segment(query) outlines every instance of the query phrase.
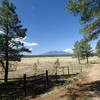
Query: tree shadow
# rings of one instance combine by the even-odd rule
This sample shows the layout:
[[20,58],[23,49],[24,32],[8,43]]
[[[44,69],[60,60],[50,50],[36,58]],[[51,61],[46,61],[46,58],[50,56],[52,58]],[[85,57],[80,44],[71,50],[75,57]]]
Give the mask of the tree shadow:
[[[40,95],[41,94],[45,93],[51,90],[53,87],[63,85],[65,83],[70,83],[70,80],[66,80],[70,77],[73,77],[77,75],[78,74],[73,74],[69,75],[56,75],[58,76],[53,75],[49,75],[48,80],[49,78],[48,82],[48,86],[45,78],[40,80],[32,79],[27,79],[26,85],[27,83],[26,89],[27,98],[28,97],[34,98]],[[2,83],[0,85],[0,100],[17,100],[15,99],[20,100],[24,100],[25,94],[23,86],[24,82],[23,80],[18,80],[14,81],[10,81],[6,84]]]
[[87,97],[96,97],[96,96],[100,97],[100,80],[92,82],[88,83],[82,84],[79,86],[80,88],[79,92],[84,93],[84,96]]

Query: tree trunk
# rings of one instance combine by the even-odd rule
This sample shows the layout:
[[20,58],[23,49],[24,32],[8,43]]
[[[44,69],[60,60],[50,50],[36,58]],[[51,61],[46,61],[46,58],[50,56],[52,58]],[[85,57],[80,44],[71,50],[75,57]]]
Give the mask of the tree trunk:
[[56,82],[57,80],[57,64],[56,67],[56,74],[55,72],[56,78]]
[[10,61],[6,60],[5,71],[5,79],[4,80],[6,84],[8,81],[8,70],[9,62]]
[[6,59],[5,68],[5,80],[4,78],[6,84],[8,81],[8,75],[9,63],[8,50],[8,39],[6,38],[7,39],[6,42],[6,46],[5,50],[6,48],[5,53],[5,59],[6,57],[5,61]]
[[88,53],[87,51],[86,53],[87,65],[89,61],[88,60],[88,56],[89,58]]
[[7,23],[6,30],[6,35],[5,42],[6,40],[5,49],[5,61],[6,59],[5,66],[5,73],[4,80],[6,84],[8,81],[8,75],[9,63],[8,51],[9,52],[8,50],[9,46],[8,38],[9,28],[8,30],[8,25]]
[[78,54],[78,61],[80,65],[80,58]]
[[87,65],[89,61],[88,60],[88,56],[86,57],[87,61]]

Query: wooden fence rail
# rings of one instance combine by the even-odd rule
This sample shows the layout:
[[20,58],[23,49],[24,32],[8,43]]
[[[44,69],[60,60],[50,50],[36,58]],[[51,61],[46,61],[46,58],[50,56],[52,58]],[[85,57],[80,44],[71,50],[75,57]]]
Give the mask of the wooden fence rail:
[[[24,74],[22,78],[9,78],[8,80],[8,84],[4,84],[2,82],[0,86],[2,87],[2,85],[5,89],[5,85],[8,85],[7,88],[7,89],[11,88],[12,89],[17,89],[22,91],[23,92],[23,96],[26,97],[27,97],[27,95],[28,91],[27,91],[29,86],[37,84],[38,86],[38,83],[41,83],[41,81],[45,83],[43,83],[45,86],[44,85],[45,89],[46,90],[47,90],[49,85],[49,78],[50,78],[48,74],[48,70],[46,70],[45,73],[33,76],[27,76],[27,74]],[[68,66],[63,66],[58,69],[57,70],[61,69],[62,73],[62,75],[65,75],[65,71],[66,71],[68,76],[74,73],[71,72],[71,68]],[[17,100],[15,99],[4,99],[9,97],[12,96],[11,98],[15,97],[13,98],[17,97],[15,96],[16,92],[14,95],[14,96],[10,94],[9,96],[9,94],[6,96],[0,96],[0,100]],[[12,82],[16,81],[14,82],[20,82],[19,84],[20,86],[15,87],[17,86],[13,87],[11,85],[13,84],[10,84],[10,88],[9,85],[9,83]],[[82,71],[82,67],[80,67],[80,71]],[[5,81],[4,80],[4,79],[0,79],[1,80]],[[24,100],[22,99],[17,99],[20,100]],[[57,76],[55,79],[57,80]],[[50,72],[49,73],[51,76]],[[72,70],[73,72],[73,69]]]
[[[27,86],[34,85],[37,82],[41,81],[41,80],[45,80],[45,87],[47,88],[48,87],[48,81],[49,79],[48,79],[48,70],[47,69],[45,73],[36,76],[30,76],[30,77],[27,77],[27,74],[25,74],[23,75],[23,78],[10,78],[8,79],[8,84],[3,84],[5,88],[5,85],[8,85],[9,84],[9,81],[20,81],[20,80],[24,82],[21,83],[24,85],[22,87],[18,87],[18,88],[17,87],[10,87],[10,89],[22,89],[24,93],[23,94],[24,94],[24,97],[26,97],[27,96]],[[5,99],[5,98],[8,98],[9,97],[8,95],[7,96],[0,96],[0,100],[8,100],[8,99]],[[32,80],[32,83],[27,83],[27,82]],[[4,79],[0,79],[0,80],[4,80]],[[15,98],[14,100],[16,100]],[[8,87],[7,88],[8,89]],[[11,95],[10,95],[11,96]],[[13,96],[13,95],[12,96]],[[4,99],[3,99],[4,98]],[[10,99],[9,99],[10,100]]]

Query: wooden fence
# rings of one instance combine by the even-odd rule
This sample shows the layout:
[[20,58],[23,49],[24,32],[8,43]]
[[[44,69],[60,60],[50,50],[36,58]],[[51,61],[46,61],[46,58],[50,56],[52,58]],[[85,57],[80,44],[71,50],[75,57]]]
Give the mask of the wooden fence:
[[[0,100],[16,100],[16,98],[17,97],[17,99],[19,100],[23,100],[22,96],[23,97],[26,97],[27,95],[27,87],[31,85],[33,85],[38,82],[42,80],[45,80],[45,87],[48,88],[48,83],[49,85],[48,80],[49,80],[48,77],[48,70],[46,70],[46,72],[42,74],[34,76],[27,77],[27,74],[24,74],[22,78],[9,78],[8,81],[10,81],[6,84],[4,83],[0,83],[2,84],[2,88],[5,89],[9,89],[8,86],[9,86],[9,82],[14,81],[22,81],[22,86],[17,88],[15,87],[10,87],[10,89],[18,89],[18,88],[23,90],[22,93],[23,91],[23,95],[20,95],[20,92],[19,94],[21,99],[19,99],[18,98],[18,96],[17,96],[16,95],[16,91],[15,93],[4,96],[0,96]],[[0,79],[1,80],[5,81],[4,80],[4,79]],[[32,81],[33,82],[28,82],[28,81]]]
[[[29,91],[27,91],[29,86],[33,85],[35,87],[34,83],[35,84],[37,84],[37,85],[42,81],[44,81],[43,85],[44,84],[45,85],[45,89],[44,89],[46,92],[49,86],[49,79],[50,81],[49,77],[50,78],[48,74],[48,70],[46,70],[45,73],[34,76],[32,76],[28,77],[27,74],[24,74],[22,78],[11,78],[7,79],[10,81],[6,84],[2,83],[1,82],[0,86],[4,87],[4,89],[10,89],[8,88],[13,89],[18,89],[22,90],[22,94],[20,94],[20,91],[17,91],[14,93],[9,94],[5,96],[0,96],[0,100],[26,100],[22,98],[25,97],[23,98],[27,97],[27,95]],[[67,66],[62,66],[56,70],[61,69],[62,75],[65,75],[64,71],[65,71],[66,69],[67,73],[68,76],[72,74],[70,71],[71,71],[70,67],[69,66],[65,67]],[[9,83],[12,82],[16,81],[15,82],[17,81],[22,83],[20,84],[21,83],[17,84],[22,86],[17,86],[17,88],[13,86],[11,86],[9,88]],[[79,71],[80,73],[82,70],[82,66]],[[57,75],[55,75],[55,79],[57,80]],[[0,80],[4,80],[5,79],[0,79]],[[15,94],[19,94],[19,98],[18,95]],[[12,85],[12,83],[10,84]]]

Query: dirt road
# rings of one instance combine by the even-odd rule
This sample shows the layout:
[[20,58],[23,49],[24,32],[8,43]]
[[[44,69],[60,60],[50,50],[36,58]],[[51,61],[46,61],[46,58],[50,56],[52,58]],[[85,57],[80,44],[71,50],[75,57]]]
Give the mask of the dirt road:
[[81,85],[80,86],[80,90],[84,93],[86,94],[84,95],[86,99],[84,100],[100,100],[100,65],[98,64],[94,64],[96,65],[92,65],[92,67],[90,71],[86,76],[87,77],[86,80],[87,78],[86,82]]
[[[96,64],[92,65],[92,66],[89,72],[85,75],[85,79],[83,79],[81,83],[78,83],[78,87],[77,90],[79,93],[80,94],[81,92],[82,96],[81,94],[82,99],[77,99],[80,100],[100,100],[100,65],[99,64]],[[67,91],[67,89],[62,89],[64,90],[60,90],[57,92],[47,96],[41,97],[34,99],[32,100],[67,100],[67,96],[65,96]]]
[[93,66],[90,71],[88,75],[88,79],[90,79],[88,81],[92,82],[96,81],[100,81],[100,65],[94,64],[96,65],[91,65]]

